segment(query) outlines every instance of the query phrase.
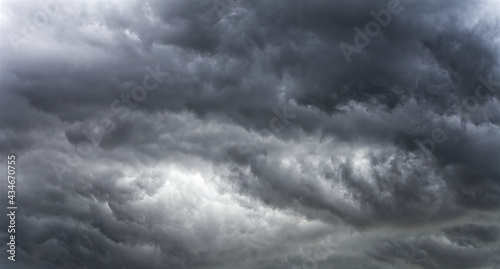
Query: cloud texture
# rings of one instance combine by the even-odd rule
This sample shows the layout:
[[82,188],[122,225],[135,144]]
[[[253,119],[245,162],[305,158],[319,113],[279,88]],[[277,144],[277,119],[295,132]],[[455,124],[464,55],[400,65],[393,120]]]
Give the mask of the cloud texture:
[[[500,2],[493,0],[291,1],[181,0],[159,1],[5,1],[1,2],[0,85],[0,154],[17,154],[18,241],[16,262],[1,259],[7,268],[373,268],[500,268],[500,37]],[[1,227],[8,227],[7,210],[2,209]],[[1,228],[0,235],[7,241],[6,229]],[[1,184],[0,193],[7,193],[7,185]]]

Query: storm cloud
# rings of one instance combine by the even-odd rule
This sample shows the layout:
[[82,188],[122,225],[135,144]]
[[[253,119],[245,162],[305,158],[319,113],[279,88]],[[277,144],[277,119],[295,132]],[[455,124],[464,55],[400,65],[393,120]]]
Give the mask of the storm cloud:
[[[16,262],[8,260],[4,244],[1,268],[312,268],[500,268],[500,2],[495,0],[352,0],[271,1],[217,0],[122,1],[6,0],[1,4],[0,83],[0,152],[3,157],[15,153],[17,174]],[[4,242],[9,242],[7,210],[3,205],[0,234]],[[0,193],[8,194],[6,182],[0,184]],[[7,176],[7,165],[1,165],[0,171]]]

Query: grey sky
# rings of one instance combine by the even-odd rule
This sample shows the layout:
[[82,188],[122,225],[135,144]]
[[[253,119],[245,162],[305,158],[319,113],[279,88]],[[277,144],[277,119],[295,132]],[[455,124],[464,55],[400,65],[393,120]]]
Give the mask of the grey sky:
[[[495,0],[307,1],[205,1],[183,0],[157,1],[5,1],[0,2],[0,156],[15,153],[18,157],[17,200],[19,204],[16,263],[1,258],[2,268],[402,268],[500,268],[500,67],[500,2]],[[0,236],[6,240],[7,210],[2,208]],[[1,184],[0,193],[7,193],[7,184]],[[6,167],[2,164],[0,171],[6,176]]]

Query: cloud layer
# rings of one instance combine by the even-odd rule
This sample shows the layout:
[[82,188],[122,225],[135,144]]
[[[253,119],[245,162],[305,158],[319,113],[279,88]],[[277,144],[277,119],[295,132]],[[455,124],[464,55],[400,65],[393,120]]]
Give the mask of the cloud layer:
[[[500,5],[498,1],[409,0],[393,1],[233,1],[61,1],[5,1],[1,2],[0,149],[2,156],[13,153],[18,157],[18,197],[17,262],[0,261],[10,268],[432,268],[500,268],[500,81],[499,55]],[[2,227],[8,227],[8,218],[1,218]],[[7,193],[7,186],[2,183],[0,192]],[[0,234],[6,240],[6,228]]]

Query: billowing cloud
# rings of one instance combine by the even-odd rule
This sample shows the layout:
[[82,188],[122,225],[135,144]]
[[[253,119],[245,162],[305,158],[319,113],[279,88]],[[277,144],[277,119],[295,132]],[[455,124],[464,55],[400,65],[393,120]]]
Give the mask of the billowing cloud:
[[[500,266],[500,165],[500,115],[499,20],[500,4],[494,0],[468,1],[437,0],[342,1],[245,1],[227,0],[205,1],[184,0],[156,1],[32,1],[3,1],[1,5],[0,146],[1,155],[15,154],[17,171],[16,262],[3,258],[0,264],[13,268],[414,268],[495,268]],[[2,217],[0,235],[7,242],[9,219]],[[8,185],[0,184],[0,192],[7,193]],[[0,170],[5,176],[8,170],[4,164]]]

